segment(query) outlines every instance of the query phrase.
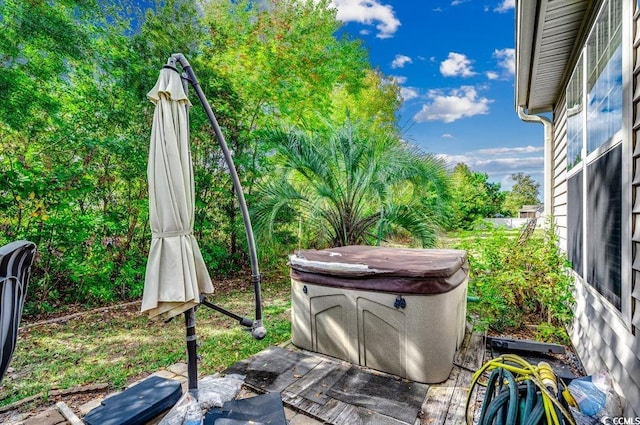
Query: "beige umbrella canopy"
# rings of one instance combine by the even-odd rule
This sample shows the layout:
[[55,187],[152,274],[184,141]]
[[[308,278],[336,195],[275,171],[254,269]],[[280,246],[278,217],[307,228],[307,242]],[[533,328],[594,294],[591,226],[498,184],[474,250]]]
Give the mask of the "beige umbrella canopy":
[[190,152],[187,108],[191,106],[181,82],[180,75],[174,69],[163,68],[155,86],[146,96],[155,104],[148,165],[149,208],[152,237],[146,272],[142,306],[142,312],[148,312],[149,316],[167,319],[175,316],[198,304],[200,300],[200,294],[212,294],[214,289],[197,242],[193,234],[194,218],[194,179]]

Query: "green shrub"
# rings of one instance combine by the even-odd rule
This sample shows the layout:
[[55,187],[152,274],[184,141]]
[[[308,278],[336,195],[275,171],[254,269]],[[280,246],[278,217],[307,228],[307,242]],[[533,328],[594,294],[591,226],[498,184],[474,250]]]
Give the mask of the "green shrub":
[[558,239],[553,225],[548,225],[545,230],[536,230],[527,238],[520,238],[520,233],[500,228],[484,231],[479,235],[461,240],[458,247],[468,251],[470,266],[469,295],[477,298],[477,302],[469,303],[469,312],[473,316],[472,320],[477,328],[502,331],[508,328],[522,328],[527,324],[536,325],[542,339],[557,339],[558,335],[563,335],[563,326],[572,318],[572,279],[567,270],[568,261],[557,245]]

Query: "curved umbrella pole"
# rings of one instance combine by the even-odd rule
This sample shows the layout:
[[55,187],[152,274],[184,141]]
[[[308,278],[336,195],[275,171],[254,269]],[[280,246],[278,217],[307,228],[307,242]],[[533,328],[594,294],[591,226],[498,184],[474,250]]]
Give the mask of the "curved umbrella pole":
[[[256,246],[249,214],[242,188],[231,154],[216,118],[200,86],[197,78],[191,66],[185,56],[181,53],[176,53],[169,58],[166,66],[176,69],[176,63],[180,64],[184,72],[183,76],[193,87],[208,117],[226,161],[239,204],[243,219],[249,252],[255,298],[255,319],[251,324],[252,336],[259,340],[266,336],[266,330],[262,322],[262,312],[261,291],[260,287],[261,277],[258,264]],[[249,325],[248,321],[218,306],[203,301],[204,304],[226,315],[238,320],[244,325]]]

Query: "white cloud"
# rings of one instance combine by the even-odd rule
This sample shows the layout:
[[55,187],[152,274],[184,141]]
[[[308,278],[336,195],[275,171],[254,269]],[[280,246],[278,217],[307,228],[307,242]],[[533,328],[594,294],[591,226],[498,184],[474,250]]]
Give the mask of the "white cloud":
[[[535,156],[516,155],[497,158],[485,152],[490,150],[478,150],[467,152],[461,155],[455,155],[439,154],[438,156],[448,163],[449,167],[453,168],[457,164],[462,162],[468,166],[474,172],[486,173],[489,177],[489,181],[501,183],[501,190],[511,190],[514,183],[510,176],[518,172],[522,172],[529,175],[542,184],[543,178],[544,159],[543,156],[533,155]],[[511,151],[516,152],[521,149],[528,149],[529,147],[522,148],[496,148],[495,151]]]
[[466,55],[454,52],[450,52],[447,59],[440,63],[440,71],[443,76],[456,76],[469,77],[477,74],[472,70],[471,60],[466,57]]
[[493,10],[500,13],[504,13],[510,10],[515,8],[515,0],[503,0],[500,5]]
[[470,1],[471,0],[454,0],[451,2],[451,6],[457,6]]
[[484,158],[478,155],[477,152],[469,152],[463,155],[449,155],[441,154],[440,156],[448,161],[449,163],[454,165],[462,161],[474,171],[492,173],[503,173],[507,172],[514,173],[520,171],[527,173],[528,171],[542,169],[544,165],[544,160],[543,156],[527,157],[516,156],[512,157],[492,158]]
[[499,183],[500,183],[501,190],[506,191],[510,191],[512,190],[515,183],[511,177],[511,174],[506,174],[501,178]]
[[544,149],[542,146],[538,147],[529,145],[524,147],[509,147],[497,148],[479,149],[474,152],[483,155],[505,155],[522,154],[542,152]]
[[485,74],[488,79],[491,80],[495,80],[499,78],[499,74],[493,71],[487,71]]
[[417,89],[412,87],[400,87],[400,96],[405,102],[415,98],[419,97],[419,93]]
[[377,38],[391,38],[397,30],[401,23],[396,17],[392,6],[382,4],[377,0],[332,0],[331,6],[337,9],[337,19],[343,22],[358,22],[365,25],[374,25],[378,31]]
[[515,75],[515,49],[511,48],[505,48],[503,49],[496,49],[493,54],[494,58],[498,59],[498,64],[501,68],[505,70],[508,75]]
[[407,80],[408,80],[406,76],[392,76],[388,77],[392,79],[399,85],[401,85],[407,82]]
[[398,68],[402,68],[407,64],[413,63],[413,59],[405,55],[399,54],[397,54],[391,64],[391,67],[394,69]]
[[421,110],[413,117],[416,122],[435,121],[442,121],[450,123],[462,118],[469,117],[481,114],[487,114],[489,110],[489,105],[493,100],[478,96],[476,89],[470,86],[463,86],[458,89],[453,89],[447,94],[440,90],[431,90],[428,95],[432,102],[423,105]]
[[399,87],[400,92],[399,93],[399,99],[401,102],[405,102],[420,96],[419,89],[414,87],[403,87],[402,85],[406,83],[409,79],[405,76],[389,76],[389,80],[395,82]]
[[449,133],[445,133],[441,135],[441,138],[448,139],[452,139],[456,138],[451,134]]
[[434,12],[441,12],[443,11],[442,8],[438,7],[435,8],[431,10]]

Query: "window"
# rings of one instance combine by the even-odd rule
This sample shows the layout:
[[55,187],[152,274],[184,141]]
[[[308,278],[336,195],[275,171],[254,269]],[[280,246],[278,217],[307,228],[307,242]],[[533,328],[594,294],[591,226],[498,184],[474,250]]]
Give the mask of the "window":
[[583,277],[583,185],[582,170],[568,178],[567,229],[567,256],[571,263],[572,269],[581,277]]
[[618,131],[622,128],[622,72],[621,17],[621,0],[611,0],[603,9],[588,40],[586,48],[587,76],[586,86],[587,96],[587,154],[593,152],[607,141]]
[[575,69],[567,88],[566,98],[567,106],[567,169],[570,170],[582,161],[583,135],[583,114],[584,110],[583,105],[583,71],[582,56],[581,56]]
[[587,264],[586,279],[599,293],[619,310],[621,309],[621,219],[622,215],[621,186],[621,173],[622,147],[619,143],[615,148],[603,155],[587,166],[587,228],[589,232],[587,239]]
[[566,89],[567,127],[567,168],[569,175],[567,182],[567,253],[576,273],[619,310],[621,310],[622,204],[622,146],[621,142],[622,116],[622,0],[610,0],[605,2],[583,49]]

